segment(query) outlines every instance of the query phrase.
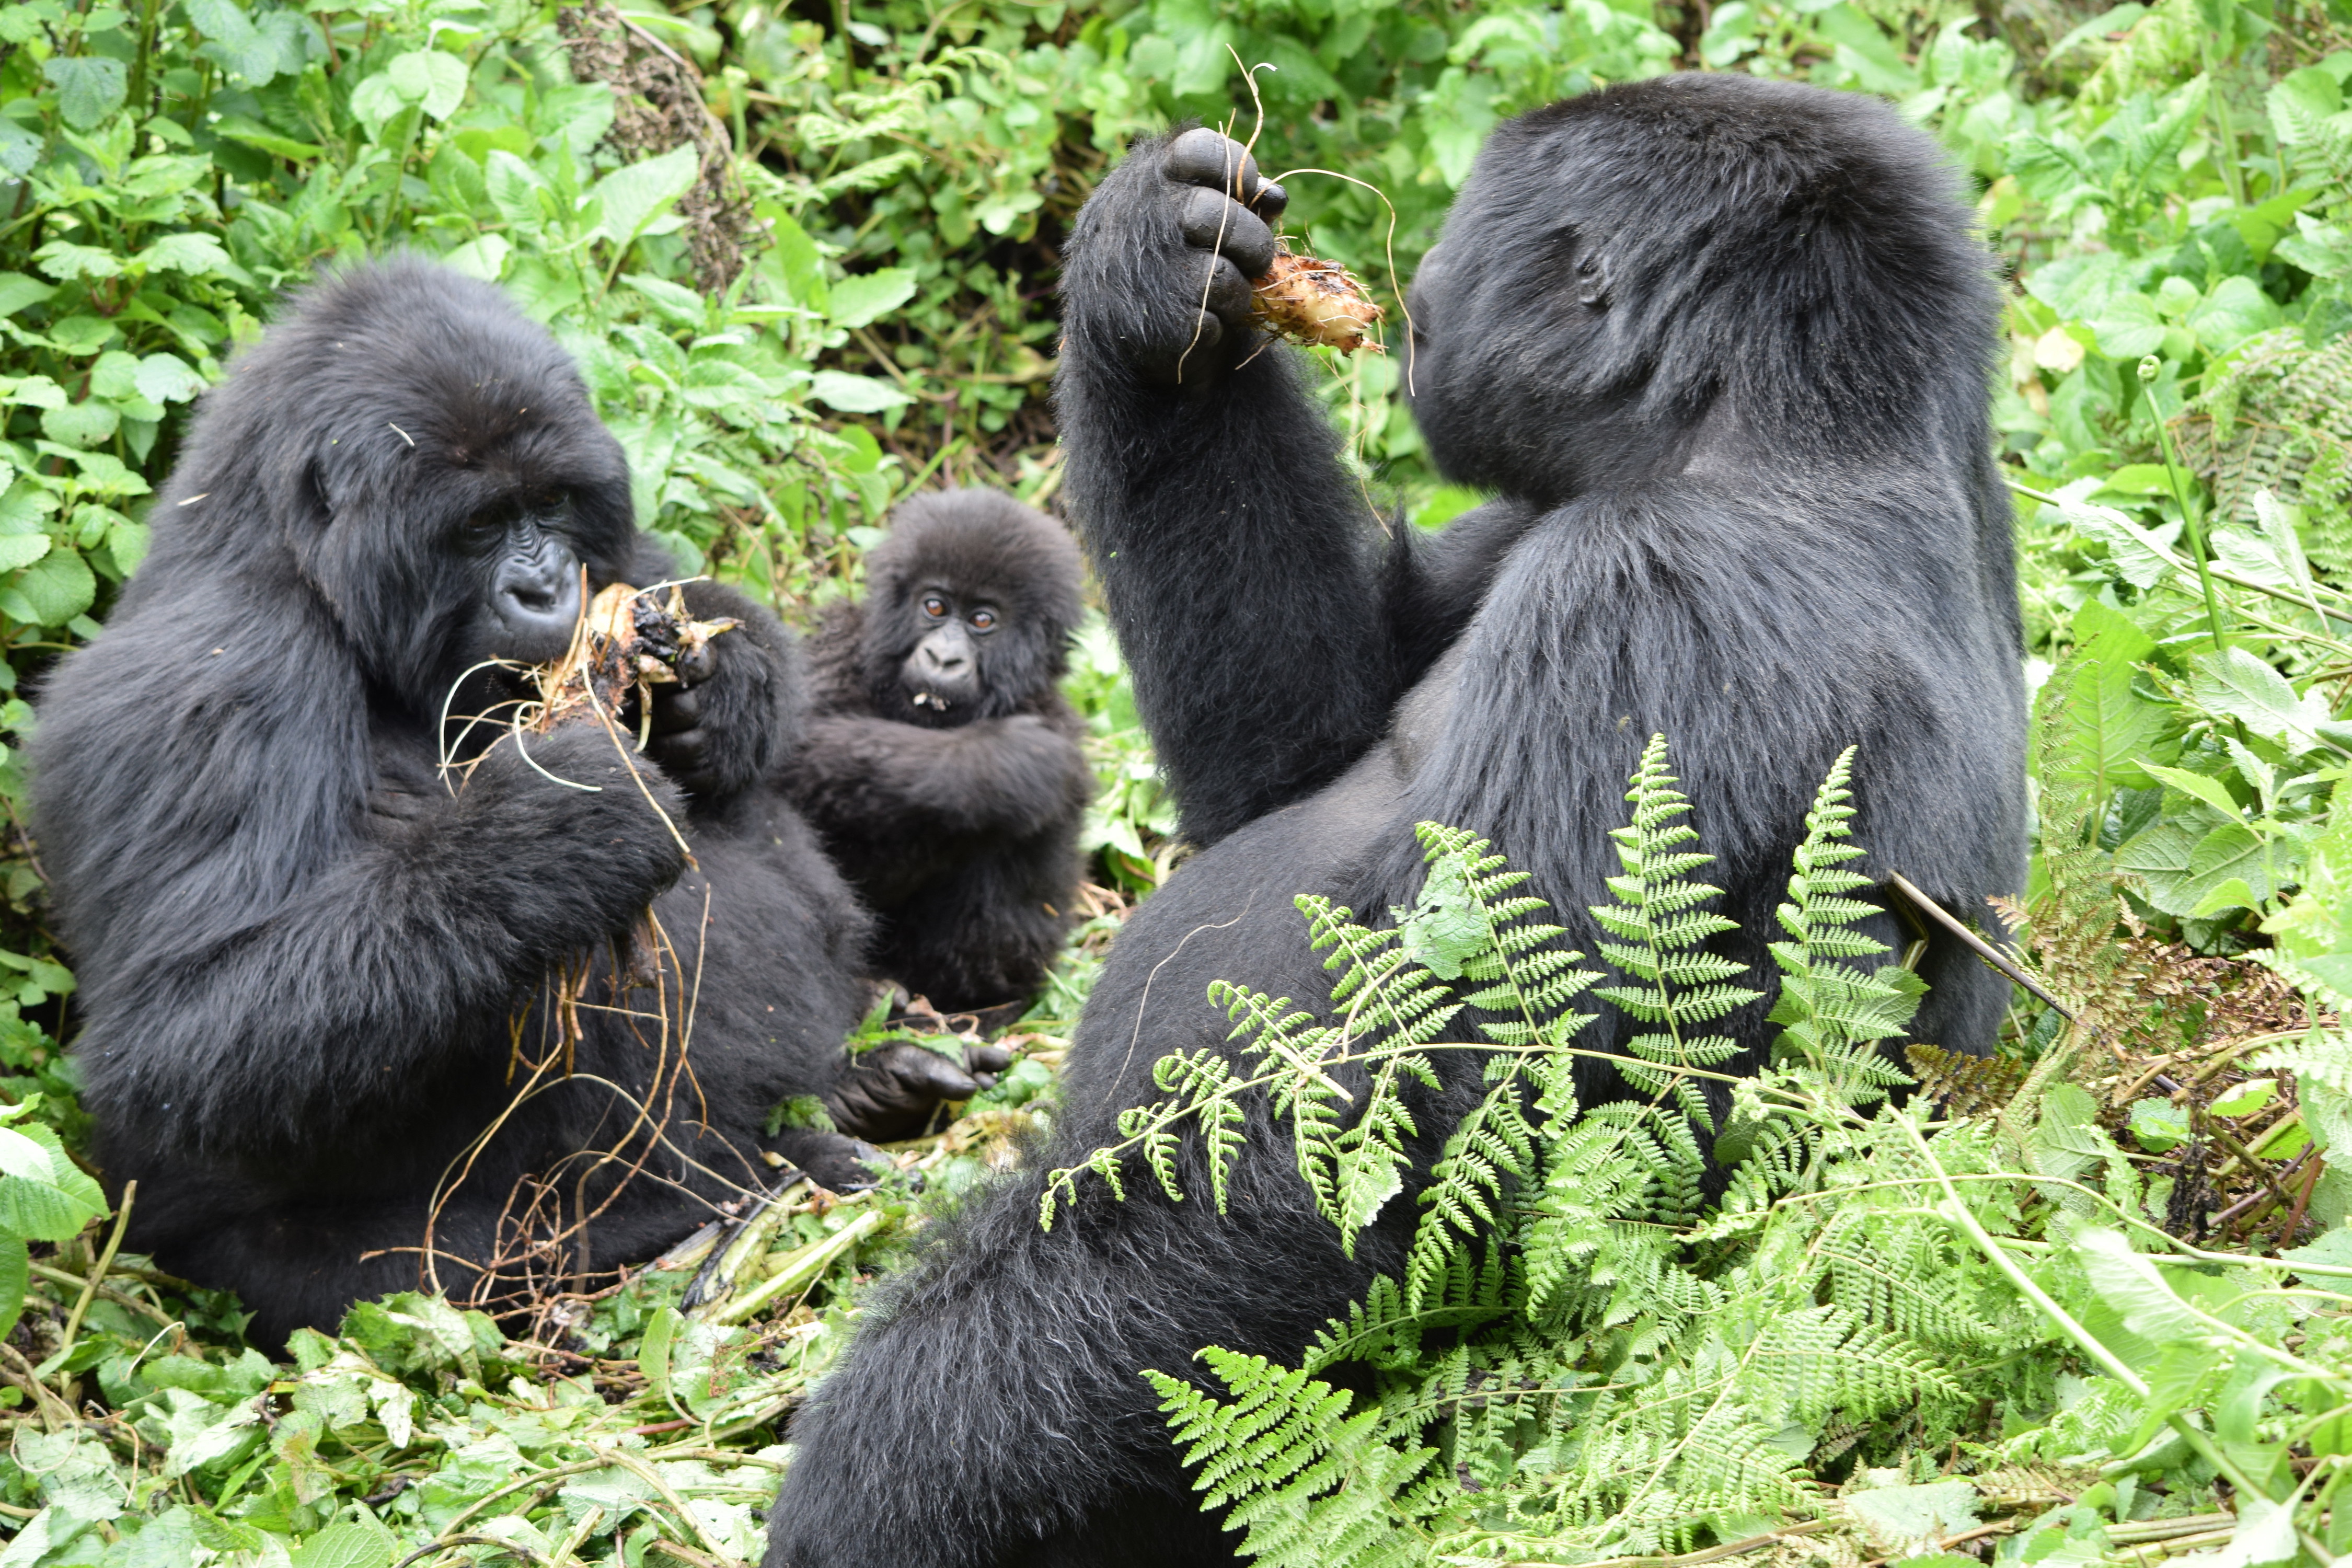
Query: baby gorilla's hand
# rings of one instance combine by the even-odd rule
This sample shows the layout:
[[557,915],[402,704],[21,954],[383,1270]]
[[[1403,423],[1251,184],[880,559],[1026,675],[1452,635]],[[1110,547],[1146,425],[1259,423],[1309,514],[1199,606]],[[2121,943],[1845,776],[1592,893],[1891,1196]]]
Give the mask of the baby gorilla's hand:
[[962,1068],[940,1054],[916,1045],[898,1044],[877,1048],[858,1058],[853,1068],[824,1097],[827,1112],[840,1131],[883,1143],[920,1134],[941,1102],[965,1100],[995,1083],[993,1074],[1010,1063],[1010,1053],[997,1047],[975,1047],[965,1051]]
[[1213,130],[1194,127],[1168,142],[1156,159],[1148,153],[1121,166],[1089,205],[1089,221],[1066,289],[1076,320],[1099,341],[1107,339],[1149,380],[1202,385],[1250,352],[1253,279],[1267,271],[1276,251],[1270,223],[1283,212],[1287,197],[1281,185],[1263,179],[1255,160],[1241,144]]

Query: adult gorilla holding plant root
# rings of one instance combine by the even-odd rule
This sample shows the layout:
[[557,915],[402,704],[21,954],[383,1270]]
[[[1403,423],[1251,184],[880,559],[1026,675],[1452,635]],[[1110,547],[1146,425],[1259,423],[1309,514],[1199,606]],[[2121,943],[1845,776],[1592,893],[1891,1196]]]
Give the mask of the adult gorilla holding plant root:
[[519,671],[569,647],[588,591],[671,579],[667,553],[632,525],[627,468],[564,353],[496,289],[423,262],[394,261],[314,288],[207,398],[154,511],[153,546],[98,642],[65,659],[39,704],[37,827],[87,1009],[78,1050],[110,1177],[139,1181],[128,1241],[199,1282],[237,1289],[269,1342],[299,1325],[331,1327],[352,1300],[427,1281],[486,1300],[527,1281],[647,1258],[699,1220],[709,1204],[772,1178],[763,1146],[836,1186],[862,1179],[861,1143],[805,1130],[762,1141],[761,1121],[786,1096],[823,1095],[848,1132],[904,1100],[977,1087],[928,1052],[852,1069],[841,1044],[866,1000],[856,973],[866,921],[772,778],[796,741],[802,690],[795,649],[775,619],[734,592],[699,582],[683,589],[693,618],[734,618],[653,702],[649,762],[611,724],[578,722],[525,738],[497,714],[528,693]]
[[[1227,140],[1202,129],[1137,148],[1089,200],[1069,246],[1059,395],[1069,487],[1157,744],[1203,850],[1120,934],[1068,1058],[1051,1166],[1117,1142],[1120,1109],[1154,1102],[1157,1059],[1223,1043],[1231,1023],[1202,997],[1213,978],[1311,1000],[1330,985],[1291,899],[1316,890],[1370,913],[1411,901],[1422,871],[1411,827],[1430,819],[1489,835],[1568,925],[1567,944],[1592,952],[1627,776],[1647,735],[1666,733],[1735,931],[1716,950],[1758,963],[1813,789],[1842,749],[1857,742],[1854,841],[1950,907],[1972,911],[2023,877],[2022,702],[2008,514],[1986,418],[1996,303],[1988,262],[1937,148],[1876,100],[1723,74],[1625,84],[1521,116],[1491,136],[1414,285],[1407,386],[1440,468],[1498,497],[1433,538],[1367,517],[1293,356],[1252,329],[1248,278],[1266,263],[1281,197]],[[771,1568],[1196,1563],[1226,1559],[1235,1540],[1201,1514],[1141,1370],[1186,1373],[1207,1343],[1285,1359],[1402,1258],[1417,1208],[1394,1197],[1345,1258],[1260,1104],[1222,1218],[1204,1196],[1174,1204],[1138,1168],[1121,1202],[1090,1178],[1049,1233],[1037,1226],[1038,1173],[1010,1185],[907,1277],[795,1425],[796,1458],[772,1521]],[[1927,951],[1920,1037],[1979,1050],[1990,1042],[2006,986],[1940,939]],[[1441,1052],[1446,1089],[1413,1100],[1420,1171],[1483,1086],[1475,1053]],[[1759,1003],[1718,1021],[1753,1064],[1776,1032]],[[1615,1049],[1633,1030],[1618,1016],[1587,1028],[1579,1046]],[[1599,1069],[1579,1086],[1586,1101],[1618,1090]],[[1204,1188],[1195,1139],[1186,1184]]]

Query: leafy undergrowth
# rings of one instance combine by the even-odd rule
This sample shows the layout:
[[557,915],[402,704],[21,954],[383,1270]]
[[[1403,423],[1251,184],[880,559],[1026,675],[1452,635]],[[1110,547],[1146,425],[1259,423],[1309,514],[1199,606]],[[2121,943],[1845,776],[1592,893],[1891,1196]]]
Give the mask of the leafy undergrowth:
[[[2273,1027],[2278,991],[2158,953],[2143,964],[2071,965],[2065,925],[2122,917],[2113,886],[2062,874],[2021,923],[2031,988],[2065,1025],[2035,1060],[1958,1058],[1914,1046],[1907,1076],[1881,1048],[1904,1032],[1924,987],[1886,946],[1862,934],[1843,760],[1822,788],[1797,851],[1769,978],[1701,951],[1721,922],[1659,738],[1635,774],[1599,951],[1617,984],[1558,949],[1548,909],[1483,839],[1424,823],[1425,890],[1391,929],[1369,929],[1319,897],[1297,902],[1335,979],[1330,1022],[1235,984],[1214,988],[1242,1045],[1232,1064],[1205,1053],[1162,1061],[1163,1099],[1122,1119],[1126,1140],[1055,1175],[1048,1203],[1128,1152],[1176,1192],[1173,1135],[1196,1125],[1217,1152],[1193,1196],[1223,1207],[1225,1166],[1244,1139],[1241,1095],[1266,1096],[1318,1208],[1348,1242],[1399,1192],[1412,1093],[1443,1051],[1484,1051],[1487,1097],[1458,1123],[1432,1174],[1405,1265],[1318,1335],[1295,1367],[1212,1346],[1199,1356],[1223,1398],[1167,1367],[1150,1373],[1198,1486],[1261,1565],[1362,1568],[1497,1562],[1664,1568],[1739,1556],[1777,1564],[2140,1563],[2188,1552],[2210,1568],[2335,1559],[2352,1540],[2352,1512],[2334,1506],[2352,1460],[2352,1233],[2322,1163],[2352,1159],[2352,1038],[2328,1025]],[[1782,1027],[1764,1071],[1724,1080],[1708,1024],[1758,989]],[[1628,1096],[1580,1104],[1575,1073],[1596,1003],[1648,1026],[1613,1056]],[[2255,1033],[2150,1054],[2149,1016],[2169,1008],[2252,1022]],[[1711,1079],[1730,1091],[1712,1108],[1695,1091]]]
[[16,1536],[0,1555],[10,1564],[116,1563],[149,1568],[222,1558],[305,1568],[387,1568],[397,1560],[613,1561],[641,1568],[648,1552],[698,1568],[758,1560],[761,1521],[783,1465],[780,1421],[835,1356],[858,1316],[860,1290],[941,1205],[952,1201],[1038,1119],[1019,1075],[940,1135],[893,1147],[900,1172],[876,1192],[841,1198],[801,1185],[730,1230],[716,1223],[618,1286],[538,1302],[536,1339],[509,1339],[490,1319],[413,1292],[356,1307],[335,1337],[300,1331],[279,1363],[240,1344],[237,1303],[110,1251],[110,1228],[98,1224],[34,1261],[24,1318],[0,1348],[7,1458],[0,1459],[0,1512]]

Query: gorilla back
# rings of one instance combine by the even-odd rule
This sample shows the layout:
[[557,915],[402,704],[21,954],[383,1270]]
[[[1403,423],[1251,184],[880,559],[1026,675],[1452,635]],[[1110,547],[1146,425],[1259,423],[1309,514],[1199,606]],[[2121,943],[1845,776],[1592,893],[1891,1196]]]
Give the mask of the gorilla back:
[[[846,1068],[840,1042],[864,1001],[854,974],[864,920],[796,814],[765,784],[796,732],[795,651],[774,619],[731,591],[689,584],[692,613],[742,620],[655,710],[650,763],[591,723],[531,738],[527,760],[503,721],[463,722],[524,694],[497,661],[540,661],[567,645],[584,588],[669,579],[673,563],[632,525],[626,466],[563,352],[494,289],[419,262],[365,268],[310,290],[206,398],[154,511],[153,546],[100,640],[65,658],[40,700],[36,821],[88,1010],[78,1048],[110,1178],[139,1180],[129,1242],[179,1273],[239,1291],[271,1340],[301,1324],[331,1326],[352,1300],[429,1279],[487,1300],[516,1281],[643,1258],[678,1235],[705,1203],[756,1183],[764,1113],[785,1095],[826,1092]],[[688,862],[652,800],[684,830],[699,868]],[[631,935],[651,904],[654,952]],[[689,1035],[681,988],[698,986]]]
[[[1119,1141],[1118,1113],[1157,1099],[1152,1067],[1171,1052],[1232,1048],[1209,980],[1314,999],[1330,984],[1290,898],[1318,891],[1373,918],[1419,889],[1413,823],[1430,819],[1487,835],[1551,903],[1570,947],[1593,953],[1628,774],[1647,735],[1665,732],[1734,930],[1712,945],[1758,966],[1813,791],[1839,751],[1856,744],[1854,842],[1950,906],[1973,911],[2023,876],[2022,697],[2008,518],[1986,416],[1996,301],[1986,256],[1935,145],[1875,100],[1720,74],[1622,85],[1522,116],[1491,136],[1413,287],[1412,407],[1440,464],[1497,498],[1433,537],[1369,516],[1292,353],[1256,336],[1247,279],[1265,266],[1282,199],[1233,142],[1202,129],[1135,149],[1088,199],[1068,247],[1058,400],[1068,488],[1158,749],[1203,849],[1120,932],[1069,1054],[1049,1169]],[[1183,1373],[1204,1343],[1294,1361],[1306,1339],[1402,1259],[1417,1206],[1400,1194],[1343,1256],[1259,1104],[1223,1219],[1206,1200],[1170,1203],[1146,1171],[1129,1172],[1123,1205],[1091,1182],[1048,1234],[1036,1228],[1037,1173],[1010,1184],[902,1284],[794,1426],[799,1451],[772,1519],[772,1566],[1195,1563],[1226,1559],[1235,1540],[1202,1519],[1141,1369]],[[2006,990],[1953,941],[1930,944],[1920,1035],[1962,1049],[1989,1043]],[[1482,1061],[1441,1052],[1442,1086],[1413,1105],[1421,1171],[1482,1086]],[[1721,1020],[1752,1063],[1776,1033],[1764,1003]],[[1050,1365],[984,1354],[1012,1332],[1056,1350]],[[1630,1032],[1621,1016],[1588,1027],[1578,1046],[1609,1049]],[[1597,1072],[1579,1086],[1587,1103],[1621,1090]],[[1908,941],[1886,912],[1873,935]]]

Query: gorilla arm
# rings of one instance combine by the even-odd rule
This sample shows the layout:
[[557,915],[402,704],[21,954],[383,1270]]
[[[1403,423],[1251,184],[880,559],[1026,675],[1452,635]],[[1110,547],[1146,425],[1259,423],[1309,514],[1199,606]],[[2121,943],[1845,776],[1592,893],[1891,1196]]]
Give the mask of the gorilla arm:
[[[277,898],[236,900],[240,845],[230,840],[157,889],[147,931],[125,934],[107,1019],[95,1020],[81,1047],[86,1071],[118,1119],[113,1136],[168,1146],[199,1139],[209,1152],[281,1159],[288,1149],[331,1150],[378,1117],[415,1110],[417,1089],[456,1067],[446,1055],[477,1047],[502,1060],[509,1046],[501,1020],[549,968],[621,934],[682,868],[682,854],[638,784],[675,817],[682,809],[675,790],[648,769],[638,774],[601,727],[576,724],[529,740],[529,761],[507,740],[486,755],[457,795],[412,795],[413,810],[357,837]],[[546,774],[597,788],[563,788]]]
[[1260,186],[1253,162],[1243,177],[1255,210],[1219,195],[1220,172],[1240,163],[1241,148],[1214,132],[1195,129],[1171,140],[1140,142],[1102,184],[1077,218],[1063,284],[1066,329],[1055,397],[1069,464],[1069,493],[1157,747],[1182,802],[1186,835],[1204,844],[1334,778],[1383,731],[1393,702],[1467,620],[1498,551],[1525,521],[1518,509],[1483,509],[1450,545],[1429,546],[1407,527],[1386,538],[1338,457],[1339,438],[1300,382],[1297,356],[1251,329],[1247,274],[1263,269],[1273,238],[1258,213],[1279,214],[1279,186]]
[[878,718],[835,713],[813,720],[790,776],[795,798],[821,832],[885,847],[916,834],[1025,837],[1053,826],[1087,797],[1092,779],[1078,746],[1036,714],[1013,714],[940,731]]

